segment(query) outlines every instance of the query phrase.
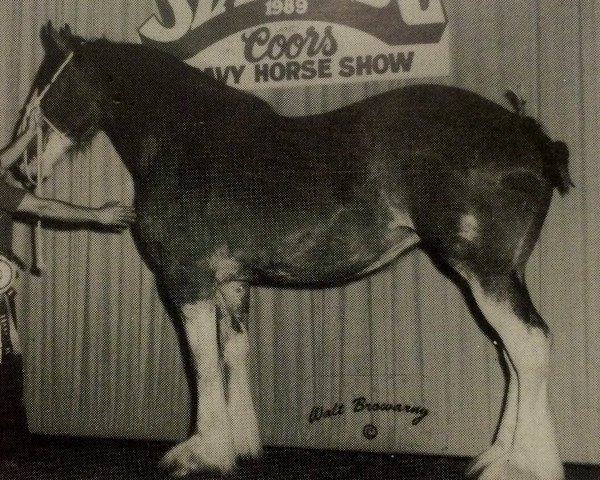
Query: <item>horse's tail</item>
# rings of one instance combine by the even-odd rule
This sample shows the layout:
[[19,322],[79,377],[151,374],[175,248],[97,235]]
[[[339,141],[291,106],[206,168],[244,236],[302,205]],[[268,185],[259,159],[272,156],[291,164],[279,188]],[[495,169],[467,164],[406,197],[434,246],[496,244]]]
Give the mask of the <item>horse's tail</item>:
[[563,195],[568,193],[569,189],[574,186],[569,173],[568,162],[569,164],[569,150],[566,144],[561,141],[552,141],[545,132],[542,126],[536,119],[524,115],[524,109],[525,101],[520,98],[513,92],[509,91],[506,95],[516,112],[520,117],[521,125],[521,129],[534,144],[542,156],[544,174],[551,185],[555,187]]
[[523,130],[534,143],[541,154],[543,163],[543,172],[549,182],[563,195],[569,192],[570,187],[574,186],[569,173],[568,162],[569,164],[569,150],[566,144],[561,141],[552,141],[544,131],[542,127],[538,121],[530,117],[522,117],[522,126]]

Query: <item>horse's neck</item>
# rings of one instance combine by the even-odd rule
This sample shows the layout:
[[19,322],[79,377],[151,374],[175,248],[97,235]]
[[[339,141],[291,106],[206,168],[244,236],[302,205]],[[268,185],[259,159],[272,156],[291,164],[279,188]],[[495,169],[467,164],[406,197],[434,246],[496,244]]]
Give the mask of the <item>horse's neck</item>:
[[273,113],[264,101],[229,87],[208,85],[206,89],[199,88],[189,95],[189,91],[181,93],[173,90],[165,91],[162,98],[138,99],[123,98],[121,106],[117,106],[107,117],[108,121],[103,127],[135,181],[145,178],[158,168],[163,168],[162,162],[172,160],[161,156],[176,147],[193,142],[195,148],[199,148],[201,137],[196,143],[195,137],[202,134],[198,130],[202,125],[229,124],[240,122],[249,130],[255,129],[265,116]]
[[122,123],[114,125],[105,129],[105,131],[136,184],[143,180],[148,174],[148,169],[155,165],[157,161],[156,155],[158,152],[159,140],[148,127],[134,122],[123,121]]
[[[144,183],[144,179],[158,169],[165,167],[164,162],[185,162],[187,158],[172,158],[177,148],[194,150],[194,157],[202,156],[202,129],[209,135],[218,135],[219,128],[213,126],[244,125],[244,131],[252,133],[265,118],[274,114],[266,102],[248,94],[222,84],[190,67],[179,63],[161,53],[138,46],[110,46],[111,52],[103,55],[106,72],[120,72],[111,75],[119,80],[110,84],[105,94],[107,110],[102,127],[111,140],[136,183]],[[135,62],[123,61],[129,57],[133,58]]]
[[[211,118],[202,114],[201,110],[195,113],[177,111],[177,106],[167,106],[148,109],[124,109],[110,116],[110,122],[102,127],[129,171],[135,183],[140,185],[157,171],[168,167],[165,162],[183,161],[177,150],[189,148],[193,143],[193,148],[199,149],[200,142],[196,137],[202,134],[198,129],[201,125],[210,123]],[[196,154],[202,153],[197,150]]]

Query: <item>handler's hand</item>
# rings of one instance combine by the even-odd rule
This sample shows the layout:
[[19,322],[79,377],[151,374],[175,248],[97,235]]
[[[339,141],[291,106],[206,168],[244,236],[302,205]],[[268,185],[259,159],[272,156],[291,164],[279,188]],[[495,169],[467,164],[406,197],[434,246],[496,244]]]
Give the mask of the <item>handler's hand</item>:
[[109,226],[125,228],[136,220],[136,214],[133,207],[119,205],[119,202],[113,201],[114,202],[109,202],[97,209],[97,220],[99,224]]

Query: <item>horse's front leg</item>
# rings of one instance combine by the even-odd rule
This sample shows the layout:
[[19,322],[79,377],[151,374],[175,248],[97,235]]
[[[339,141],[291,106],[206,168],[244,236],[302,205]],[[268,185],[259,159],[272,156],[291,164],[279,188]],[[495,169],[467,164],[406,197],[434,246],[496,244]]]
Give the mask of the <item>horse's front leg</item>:
[[217,297],[221,320],[219,324],[219,332],[227,375],[227,410],[232,425],[233,441],[236,454],[240,457],[259,458],[262,454],[262,448],[256,414],[252,397],[249,380],[248,359],[249,347],[248,332],[249,286],[246,282],[236,281],[230,281],[220,285],[217,292]]
[[222,472],[231,471],[235,465],[235,455],[232,438],[231,426],[226,406],[222,368],[220,363],[217,330],[216,307],[213,300],[202,300],[180,306],[180,311],[184,324],[186,336],[195,361],[198,392],[197,432],[192,437],[176,446],[163,457],[160,465],[175,476],[183,476],[195,471],[206,470],[216,470]]

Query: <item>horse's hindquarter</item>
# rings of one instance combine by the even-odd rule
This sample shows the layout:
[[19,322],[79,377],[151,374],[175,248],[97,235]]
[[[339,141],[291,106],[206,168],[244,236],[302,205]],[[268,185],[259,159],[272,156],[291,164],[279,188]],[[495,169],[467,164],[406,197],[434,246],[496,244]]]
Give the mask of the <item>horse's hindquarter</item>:
[[[438,259],[485,274],[495,275],[523,267],[536,241],[552,195],[552,188],[545,174],[541,154],[532,138],[527,133],[519,116],[475,94],[454,88],[436,87],[414,87],[407,108],[398,108],[395,114],[400,127],[393,127],[388,116],[389,132],[394,132],[387,137],[394,152],[393,168],[401,170],[395,177],[399,179],[415,229],[427,247]],[[381,116],[385,118],[385,108]]]

